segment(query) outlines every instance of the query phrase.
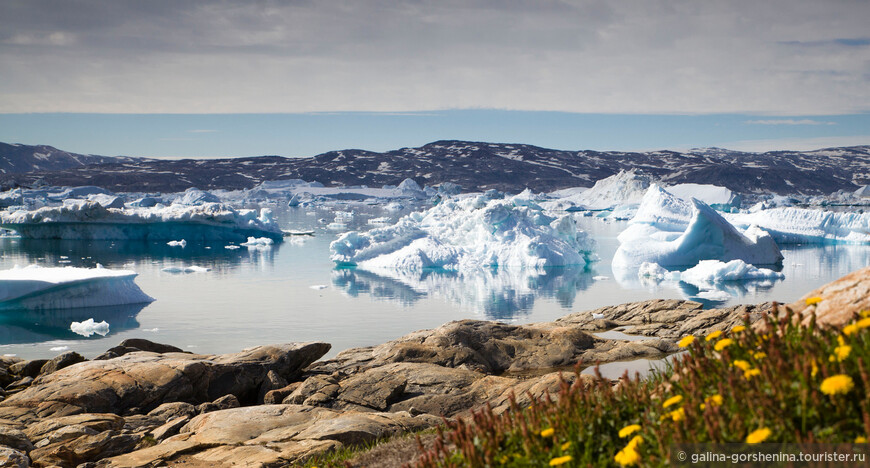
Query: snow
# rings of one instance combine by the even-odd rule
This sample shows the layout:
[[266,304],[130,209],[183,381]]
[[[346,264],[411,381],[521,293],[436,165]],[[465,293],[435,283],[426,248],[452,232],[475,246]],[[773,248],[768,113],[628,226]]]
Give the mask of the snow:
[[413,213],[400,219],[395,225],[376,229],[366,232],[353,231],[345,233],[331,244],[332,260],[339,266],[354,266],[374,270],[399,270],[418,271],[426,269],[440,269],[458,271],[471,271],[485,268],[500,267],[518,269],[574,265],[584,266],[591,260],[594,243],[583,231],[578,230],[576,224],[570,216],[564,216],[541,226],[539,210],[522,205],[524,198],[506,200],[488,200],[481,196],[446,200],[423,212]]
[[230,250],[233,250],[240,249],[240,246],[236,245],[227,245],[223,248]]
[[[619,235],[620,246],[614,256],[613,268],[628,269],[639,267],[645,262],[656,263],[662,266],[677,266],[694,265],[703,260],[715,259],[725,261],[740,259],[753,264],[774,264],[781,261],[783,257],[772,237],[764,231],[752,226],[741,232],[706,204],[697,200],[692,200],[692,217],[683,233],[665,230],[673,227],[671,216],[674,212],[673,207],[666,203],[661,215],[640,209],[628,228]],[[652,204],[656,200],[670,201],[674,198],[662,197],[662,191],[652,186],[648,192]]]
[[172,246],[178,246],[184,248],[187,244],[186,240],[182,239],[179,241],[175,241],[175,240],[167,242],[167,245]]
[[272,220],[270,210],[264,209],[258,213],[254,210],[237,210],[221,203],[205,203],[195,206],[177,205],[119,209],[106,208],[96,203],[86,201],[57,207],[44,207],[33,211],[21,210],[10,212],[0,212],[0,227],[17,231],[23,238],[109,240],[171,240],[184,238],[191,242],[224,241],[243,242],[248,236],[269,237],[280,243],[282,235],[277,223]]
[[70,326],[70,330],[77,334],[87,337],[97,334],[101,336],[106,336],[109,332],[109,325],[107,322],[103,321],[96,323],[92,317],[82,322],[72,322]]
[[134,282],[135,272],[128,270],[112,270],[103,268],[49,267],[32,265],[0,271],[0,310],[19,309],[39,310],[68,308],[110,306],[152,302],[154,299],[144,293]]

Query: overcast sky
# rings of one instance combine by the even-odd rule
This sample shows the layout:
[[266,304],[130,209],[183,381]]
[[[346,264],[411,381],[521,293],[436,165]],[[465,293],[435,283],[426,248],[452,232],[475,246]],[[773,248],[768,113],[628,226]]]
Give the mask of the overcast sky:
[[210,113],[368,111],[413,111],[478,108],[606,113],[737,113],[793,115],[863,113],[870,109],[870,2],[826,0],[626,1],[478,0],[386,1],[377,0],[242,2],[232,1],[6,0],[0,3],[0,112]]

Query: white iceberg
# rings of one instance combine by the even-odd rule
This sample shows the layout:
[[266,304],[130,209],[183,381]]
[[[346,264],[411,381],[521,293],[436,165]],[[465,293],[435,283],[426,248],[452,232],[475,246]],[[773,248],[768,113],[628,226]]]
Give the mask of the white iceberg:
[[400,219],[395,225],[364,232],[352,231],[344,234],[331,244],[332,260],[339,266],[356,266],[371,270],[384,269],[410,270],[437,269],[464,271],[498,267],[515,269],[586,265],[593,258],[594,242],[586,233],[578,229],[574,219],[566,215],[542,225],[538,209],[515,204],[513,200],[488,200],[483,197],[470,197],[462,199],[448,199],[424,212],[413,213]]
[[96,322],[91,318],[81,322],[72,322],[70,326],[70,330],[77,334],[87,337],[97,334],[101,336],[106,336],[109,332],[109,325],[106,321]]
[[567,196],[561,197],[553,207],[568,207],[573,206],[580,209],[595,210],[603,210],[612,209],[619,206],[635,206],[640,203],[652,181],[648,175],[639,173],[634,170],[622,171],[614,175],[597,181],[592,188],[580,191],[562,191],[558,194]]
[[668,186],[667,191],[676,196],[684,200],[697,199],[718,210],[728,211],[740,207],[742,201],[740,195],[725,187],[706,184],[687,183]]
[[838,212],[788,207],[767,209],[754,212],[727,215],[727,220],[740,227],[755,225],[770,233],[779,244],[870,244],[870,213]]
[[160,240],[165,241],[183,238],[191,242],[228,241],[241,243],[248,237],[269,237],[280,243],[283,236],[279,227],[272,219],[270,210],[237,210],[221,203],[207,203],[193,206],[177,205],[122,209],[106,208],[94,202],[85,201],[77,204],[69,204],[59,207],[45,207],[32,211],[20,210],[12,212],[0,212],[0,227],[16,231],[24,238],[51,239],[122,240]]
[[87,200],[90,201],[95,202],[106,208],[124,208],[125,203],[125,199],[119,196],[107,194],[92,194],[87,197]]
[[202,273],[207,272],[212,270],[207,267],[203,267],[192,265],[190,266],[171,266],[163,268],[161,271],[169,273]]
[[175,240],[167,242],[167,246],[180,247],[185,248],[187,244],[186,240],[184,239],[179,240],[181,241],[175,241]]
[[221,202],[220,198],[213,194],[193,187],[189,188],[178,197],[172,201],[173,204],[188,205],[199,205],[207,203],[219,203]]
[[52,268],[33,265],[26,267],[0,271],[0,310],[21,309],[37,310],[88,307],[112,306],[153,302],[155,300],[144,293],[134,282],[135,272],[128,270],[114,270],[102,268],[86,268],[66,267]]
[[784,279],[784,274],[768,269],[755,267],[740,260],[733,260],[729,262],[723,262],[715,260],[706,260],[700,262],[695,266],[679,274],[679,279],[684,282],[689,283],[704,289],[711,289],[714,285],[725,282],[738,281],[751,281]]
[[[640,208],[627,229],[618,236],[620,246],[614,256],[612,264],[615,269],[635,269],[645,262],[654,263],[667,267],[695,265],[702,260],[715,260],[728,261],[738,259],[754,264],[776,264],[784,258],[772,237],[766,232],[752,225],[742,233],[706,204],[697,200],[692,200],[692,216],[684,232],[669,230],[679,226],[677,221],[685,213],[679,200],[653,185],[649,190]],[[661,206],[662,210],[651,210],[652,205]]]

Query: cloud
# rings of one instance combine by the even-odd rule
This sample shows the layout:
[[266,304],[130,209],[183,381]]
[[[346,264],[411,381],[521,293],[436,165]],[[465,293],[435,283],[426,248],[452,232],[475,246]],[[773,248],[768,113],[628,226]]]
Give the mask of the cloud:
[[[7,0],[0,3],[0,112],[238,113],[369,112],[421,112],[444,109],[477,109],[544,110],[591,113],[738,113],[780,115],[822,115],[870,111],[869,47],[863,47],[870,2],[801,0],[735,1],[641,0],[602,2],[587,0],[359,0],[344,3],[311,0],[234,2],[227,0],[120,2],[112,0],[51,1],[47,0]],[[828,42],[832,47],[795,47],[816,42]]]
[[836,122],[828,121],[821,121],[809,119],[764,119],[760,120],[748,120],[743,123],[753,125],[836,125]]

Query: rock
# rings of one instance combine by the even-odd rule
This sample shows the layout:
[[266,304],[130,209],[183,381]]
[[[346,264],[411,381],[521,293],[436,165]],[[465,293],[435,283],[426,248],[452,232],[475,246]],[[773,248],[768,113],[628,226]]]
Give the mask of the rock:
[[164,403],[148,413],[148,416],[162,423],[178,417],[192,417],[198,413],[195,406],[189,403],[181,402],[173,402],[171,403]]
[[285,378],[273,371],[269,371],[264,382],[263,382],[258,399],[259,404],[265,402],[265,395],[270,391],[287,387],[289,383]]
[[[855,315],[870,309],[870,266],[851,273],[833,282],[827,284],[807,294],[797,301],[786,306],[801,316],[803,324],[808,324],[813,313],[815,313],[817,323],[822,326],[841,328],[851,322]],[[806,299],[820,297],[821,301],[813,305],[806,305]],[[780,308],[779,313],[785,314],[784,308]]]
[[353,376],[342,381],[339,394],[336,398],[343,401],[352,403],[383,411],[385,410],[401,396],[407,384],[407,380],[387,370],[379,369],[373,369]]
[[9,369],[12,365],[23,361],[20,358],[8,356],[0,356],[0,387],[5,387],[16,380],[18,380],[13,373]]
[[295,382],[282,388],[274,390],[271,390],[265,394],[264,399],[264,404],[280,404],[285,398],[296,390],[302,383],[300,382]]
[[167,402],[208,402],[230,394],[235,395],[240,402],[250,404],[255,402],[261,386],[270,370],[291,380],[299,375],[304,368],[328,351],[329,345],[325,343],[304,343],[255,347],[235,354],[209,356],[177,353],[159,354],[148,352],[131,353],[109,360],[83,362],[41,377],[38,383],[0,402],[0,418],[9,417],[22,422],[35,415],[42,418],[63,414],[114,412],[119,414],[136,407],[145,412]]
[[31,467],[30,460],[26,454],[21,451],[8,447],[0,447],[0,466],[11,468],[26,468]]
[[169,420],[166,423],[150,432],[151,436],[158,442],[163,440],[178,433],[180,429],[190,421],[190,417],[186,416],[180,416]]
[[24,361],[13,364],[8,368],[9,372],[15,375],[23,377],[28,377],[37,378],[42,367],[49,360],[41,359],[35,359],[37,360]]
[[133,450],[138,445],[142,438],[142,434],[121,434],[111,430],[92,435],[86,435],[70,440],[55,443],[33,450],[30,454],[34,464],[42,466],[52,465],[75,466],[83,463],[96,461],[103,458],[115,456]]
[[43,420],[37,423],[28,425],[23,431],[30,440],[38,442],[50,434],[64,427],[75,426],[80,426],[94,431],[98,433],[110,430],[118,431],[122,429],[124,425],[124,419],[114,414],[104,414],[90,413],[85,414],[66,416]]
[[330,376],[314,375],[304,381],[288,396],[281,402],[284,404],[302,404],[311,397],[317,395],[324,395],[315,398],[319,401],[323,401],[325,396],[329,400],[339,393],[340,387],[337,380]]
[[69,351],[61,354],[47,362],[41,367],[40,374],[42,375],[51,373],[77,363],[87,361],[84,357],[78,353],[73,351]]
[[[33,449],[33,445],[26,435],[22,431],[6,426],[0,425],[0,446],[6,446],[26,453]],[[0,466],[4,466],[1,463]]]
[[43,447],[52,444],[78,438],[87,435],[95,435],[100,432],[91,428],[77,424],[67,426],[62,426],[54,431],[49,433],[36,444],[37,447]]
[[14,382],[7,386],[5,390],[8,393],[16,392],[24,389],[28,387],[36,380],[32,377],[28,376]]
[[134,348],[138,350],[157,353],[183,353],[184,351],[177,347],[171,345],[156,343],[145,339],[137,338],[133,338],[131,339],[127,339],[121,342],[119,346],[127,348]]
[[241,406],[237,398],[233,395],[226,395],[220,398],[219,398],[212,402],[202,404],[196,407],[197,413],[202,414],[214,411],[222,410],[226,409],[237,408]]

